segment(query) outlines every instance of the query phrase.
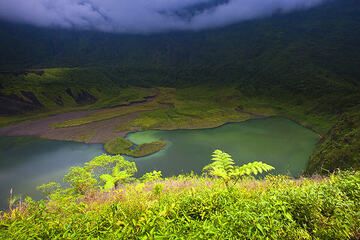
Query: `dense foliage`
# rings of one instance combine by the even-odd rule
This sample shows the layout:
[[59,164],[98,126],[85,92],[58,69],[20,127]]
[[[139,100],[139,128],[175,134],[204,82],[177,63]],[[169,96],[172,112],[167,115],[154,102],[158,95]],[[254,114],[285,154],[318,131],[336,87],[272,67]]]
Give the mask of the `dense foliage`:
[[[132,177],[137,167],[132,163],[126,162],[122,157],[102,155],[92,160],[83,167],[73,167],[65,179],[70,185],[64,189],[54,183],[50,183],[40,188],[49,195],[49,200],[36,202],[28,198],[19,206],[1,214],[0,219],[0,239],[7,239],[295,239],[358,239],[360,232],[360,172],[339,172],[327,178],[299,179],[293,180],[285,176],[269,176],[262,180],[244,178],[230,188],[225,188],[224,179],[215,174],[215,178],[203,177],[191,175],[161,179],[161,172],[148,173],[138,180]],[[225,162],[219,157],[215,157],[214,162]],[[226,155],[217,151],[213,155]],[[110,169],[111,174],[106,175]]]
[[324,173],[333,171],[338,168],[343,169],[349,169],[351,168],[360,169],[360,110],[355,111],[344,114],[321,141],[317,149],[311,158],[311,160],[308,168],[310,173],[317,172]]

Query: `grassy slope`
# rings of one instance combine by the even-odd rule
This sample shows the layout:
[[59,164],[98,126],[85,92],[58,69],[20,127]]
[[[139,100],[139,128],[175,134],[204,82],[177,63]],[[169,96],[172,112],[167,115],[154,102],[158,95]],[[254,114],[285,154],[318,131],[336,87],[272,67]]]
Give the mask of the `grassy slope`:
[[213,91],[213,87],[204,85],[200,86],[195,86],[187,88],[171,89],[173,88],[163,88],[157,101],[158,105],[162,107],[152,111],[142,113],[139,117],[125,125],[119,126],[119,129],[128,131],[142,129],[167,129],[190,128],[205,128],[218,126],[226,122],[235,121],[240,121],[249,119],[252,115],[242,112],[235,111],[238,105],[238,101],[235,99],[239,93],[237,90],[232,87],[225,87],[221,86],[217,87],[217,91]]
[[89,193],[84,196],[58,196],[46,203],[29,201],[17,208],[0,216],[0,239],[83,239],[87,238],[106,239],[263,239],[358,239],[360,232],[360,197],[360,172],[331,175],[330,178],[290,180],[285,176],[269,177],[263,181],[246,180],[237,184],[232,190],[228,191],[221,182],[215,179],[192,176],[181,176],[154,182],[126,184],[114,191]]
[[318,145],[316,150],[312,156],[309,163],[308,170],[309,173],[319,172],[324,173],[328,171],[333,171],[337,168],[344,169],[348,168],[360,169],[360,109],[355,109],[343,115],[342,115],[338,122],[334,125]]
[[335,116],[327,113],[319,113],[312,110],[315,103],[310,100],[305,100],[298,104],[295,96],[290,100],[284,100],[288,97],[282,91],[281,98],[268,96],[254,95],[249,95],[241,89],[232,86],[214,85],[199,85],[190,87],[174,89],[164,89],[161,92],[157,101],[160,106],[167,106],[156,110],[142,113],[139,117],[125,125],[119,126],[119,129],[129,131],[143,129],[141,130],[151,129],[204,128],[215,127],[223,124],[227,122],[236,122],[258,117],[262,117],[278,115],[293,119],[307,127],[311,128],[323,135],[335,122]]
[[[151,96],[155,94],[154,90],[149,88],[132,87],[124,86],[114,83],[114,79],[108,76],[108,72],[95,68],[91,69],[67,68],[58,68],[54,69],[45,69],[41,75],[33,73],[15,75],[13,74],[0,74],[1,86],[0,93],[5,96],[16,95],[20,98],[32,104],[32,102],[24,96],[22,92],[32,92],[42,106],[32,111],[25,109],[16,109],[17,114],[5,115],[7,114],[0,115],[0,127],[8,124],[25,120],[39,118],[52,114],[74,111],[103,108],[104,107],[113,107],[122,104],[126,104],[130,102],[139,101],[144,99],[144,97]],[[82,92],[88,93],[96,99],[96,101],[84,102],[77,102],[76,99]],[[6,109],[7,106],[0,105],[1,109]],[[66,91],[70,89],[74,97]]]

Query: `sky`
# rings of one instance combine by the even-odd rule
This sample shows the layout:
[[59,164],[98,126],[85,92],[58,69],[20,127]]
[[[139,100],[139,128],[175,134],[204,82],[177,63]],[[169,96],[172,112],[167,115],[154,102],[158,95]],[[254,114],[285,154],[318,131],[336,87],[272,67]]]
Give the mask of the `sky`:
[[[0,19],[9,21],[25,23],[37,26],[96,30],[109,32],[128,33],[147,33],[177,30],[198,30],[219,27],[238,22],[257,18],[270,16],[275,13],[285,13],[297,10],[302,10],[310,8],[320,4],[328,0],[0,0]],[[203,4],[207,4],[205,8],[195,8]],[[186,14],[192,8],[191,14]]]

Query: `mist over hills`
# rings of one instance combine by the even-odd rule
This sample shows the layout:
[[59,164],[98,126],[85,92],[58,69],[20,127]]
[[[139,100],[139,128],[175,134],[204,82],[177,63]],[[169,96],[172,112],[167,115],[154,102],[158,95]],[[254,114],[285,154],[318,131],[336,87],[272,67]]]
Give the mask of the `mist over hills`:
[[254,19],[271,15],[275,13],[284,13],[311,8],[330,0],[273,0],[269,1],[255,0],[156,0],[149,1],[145,0],[124,0],[120,1],[116,0],[55,0],[51,1],[43,0],[14,0],[0,2],[0,18],[14,22],[25,23],[36,26],[99,31],[122,33],[150,33],[171,31],[178,30],[197,30],[214,28],[224,26],[242,21]]
[[97,32],[42,28],[2,22],[0,26],[0,69],[5,71],[31,68],[64,67],[109,67],[137,73],[126,75],[136,82],[136,78],[155,80],[152,75],[162,78],[162,81],[206,82],[219,80],[232,82],[247,81],[274,82],[291,82],[287,87],[301,89],[300,85],[339,80],[343,84],[358,85],[360,57],[358,53],[360,48],[360,5],[355,0],[345,0],[343,1],[333,1],[313,9],[284,15],[277,15],[271,18],[249,21],[219,29],[196,32],[183,31],[148,35],[124,34],[116,34]]
[[[140,34],[117,34],[100,32],[42,28],[5,22],[0,22],[0,68],[3,72],[55,67],[82,68],[82,74],[95,75],[91,72],[101,73],[118,84],[148,86],[160,85],[175,86],[200,83],[238,84],[260,94],[276,89],[317,99],[326,98],[326,101],[321,100],[325,112],[340,113],[346,108],[359,104],[357,97],[360,86],[360,54],[360,4],[355,0],[334,0],[309,10],[277,15],[267,18],[243,22],[222,28],[195,32],[189,31],[179,31],[146,35]],[[86,85],[86,76],[80,80]],[[205,4],[196,6],[210,8]]]

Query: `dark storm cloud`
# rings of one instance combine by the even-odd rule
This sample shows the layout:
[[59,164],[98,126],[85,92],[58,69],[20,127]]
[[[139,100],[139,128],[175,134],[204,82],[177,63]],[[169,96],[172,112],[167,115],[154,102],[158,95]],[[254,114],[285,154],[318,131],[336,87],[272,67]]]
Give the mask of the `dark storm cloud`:
[[[319,4],[327,0],[230,0],[226,1],[212,0],[0,0],[0,18],[12,21],[28,23],[39,26],[51,26],[68,28],[87,29],[94,29],[102,31],[123,32],[156,32],[170,30],[196,30],[221,26],[241,21],[270,15],[276,12],[287,12],[299,9],[305,9]],[[201,4],[210,4],[215,1],[219,3],[211,7],[193,11],[190,17],[184,18],[177,13],[185,9],[190,9]]]

